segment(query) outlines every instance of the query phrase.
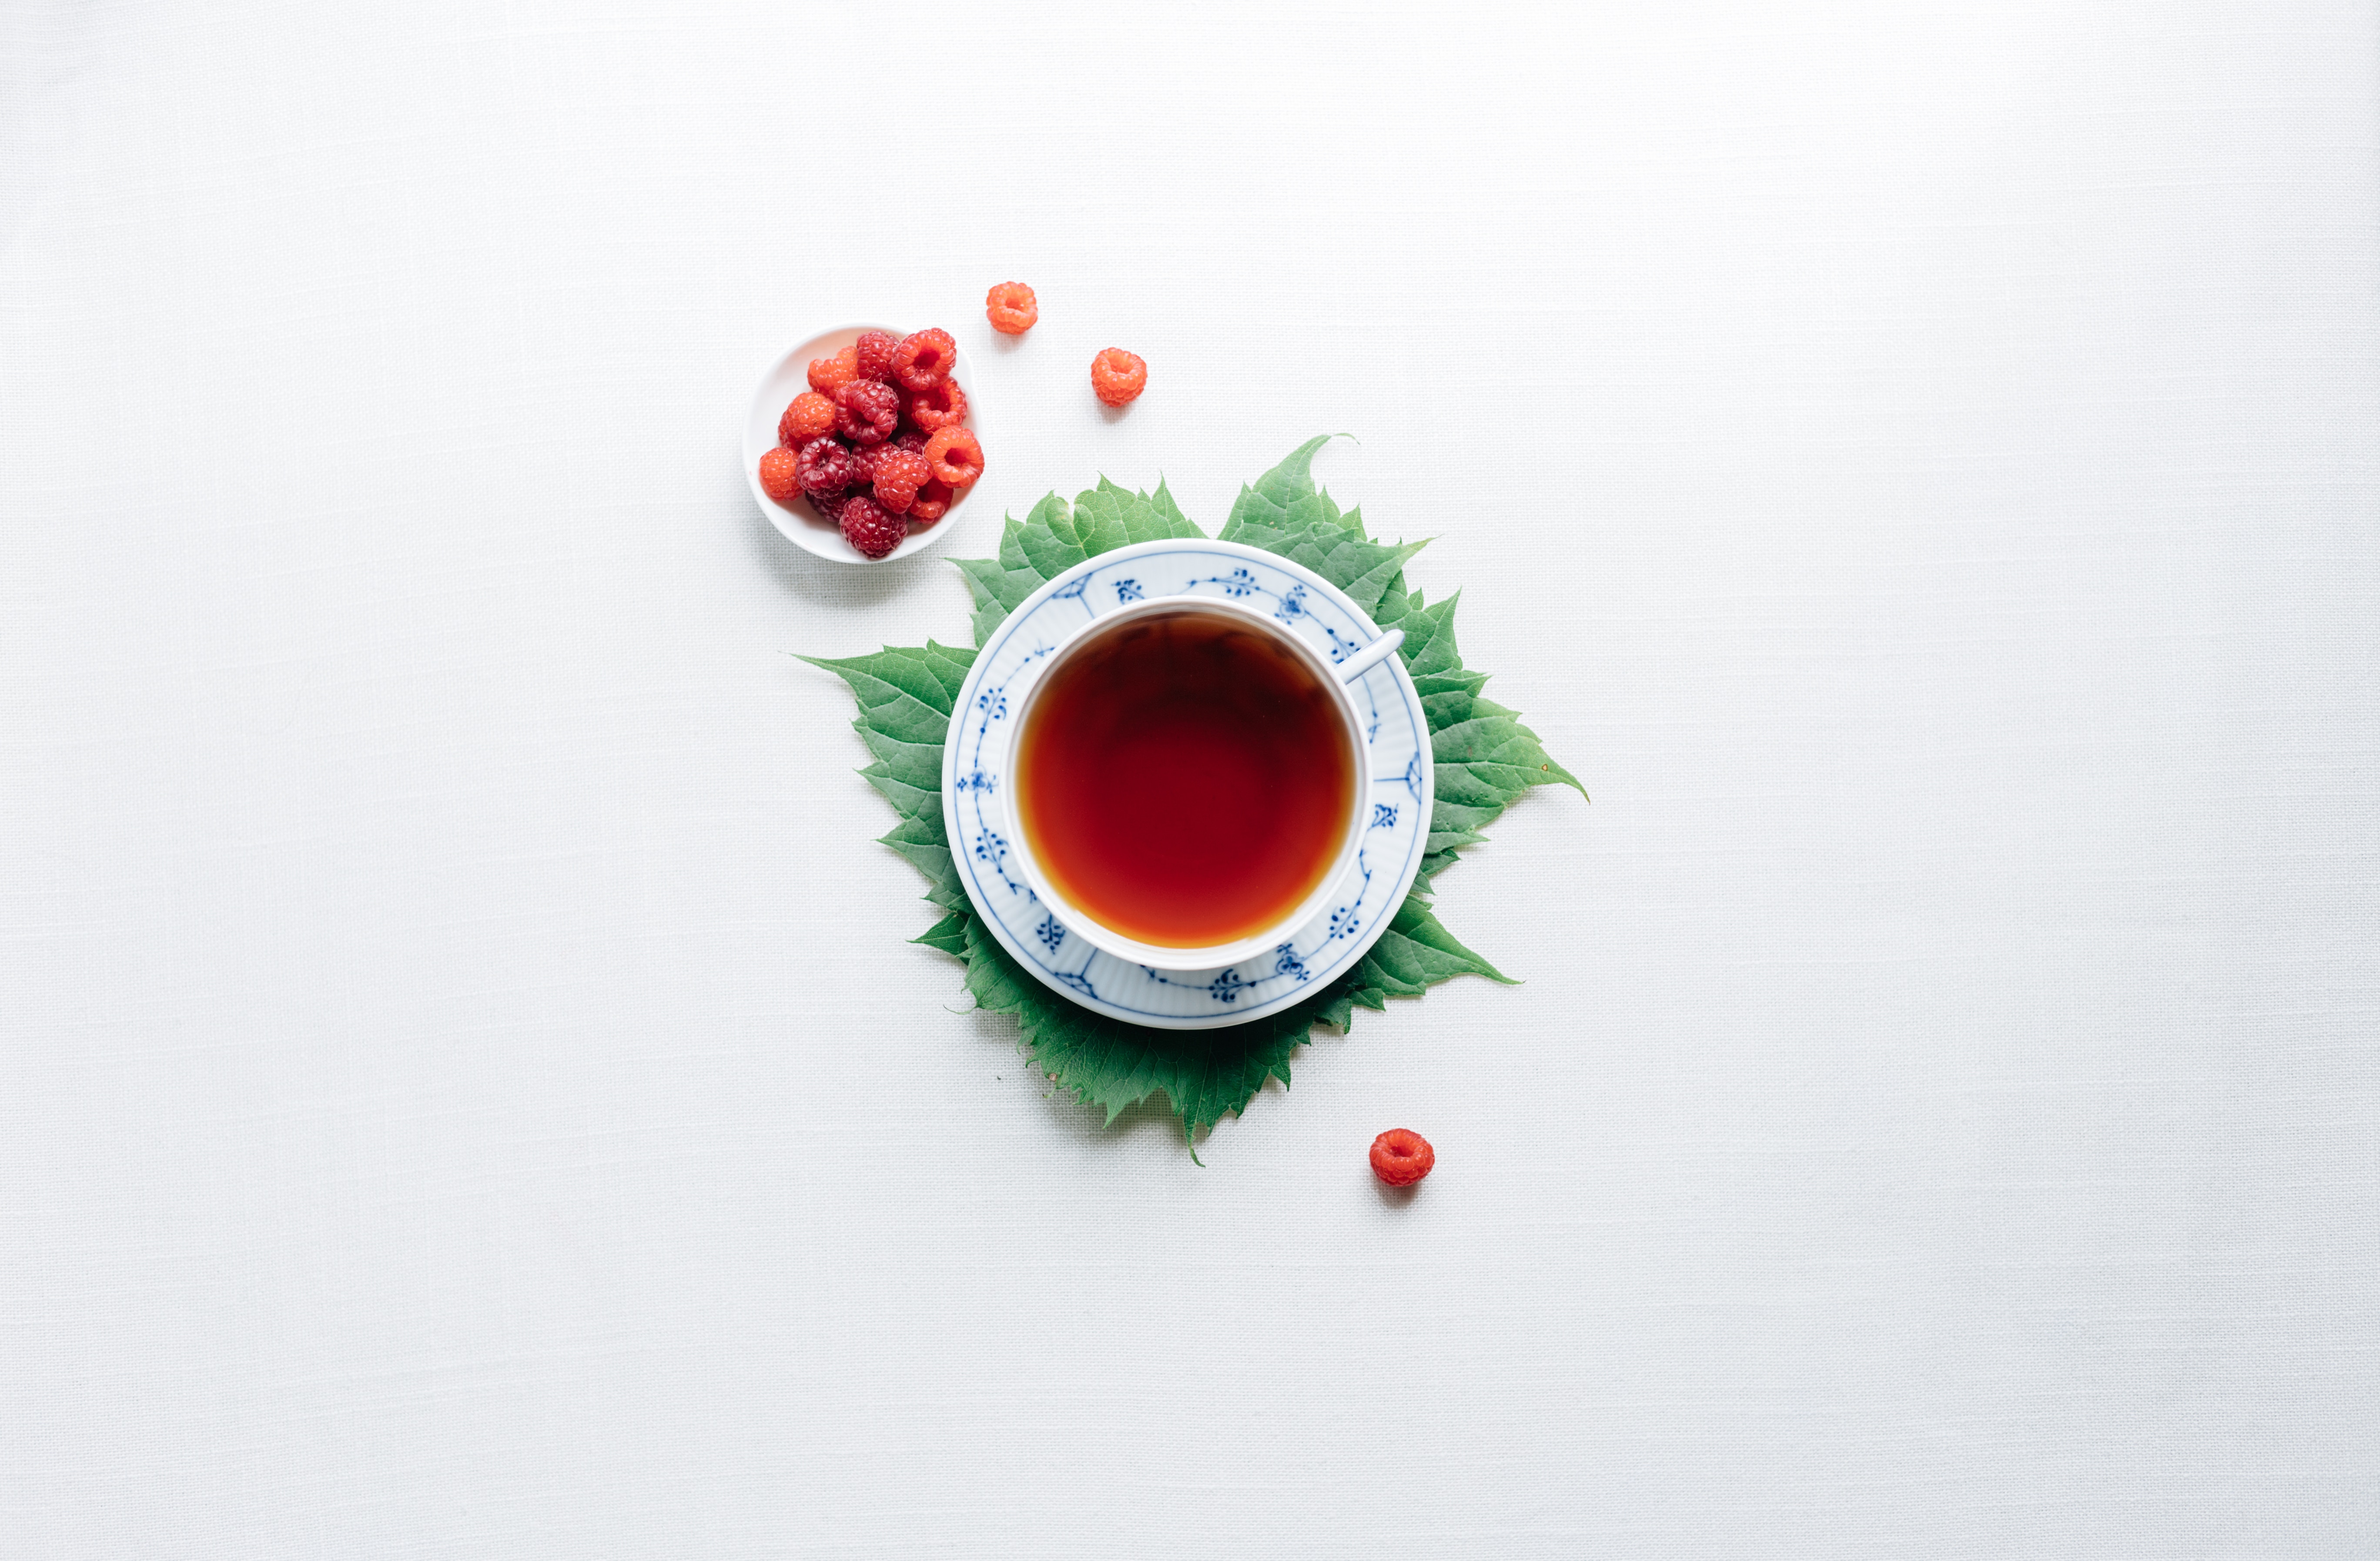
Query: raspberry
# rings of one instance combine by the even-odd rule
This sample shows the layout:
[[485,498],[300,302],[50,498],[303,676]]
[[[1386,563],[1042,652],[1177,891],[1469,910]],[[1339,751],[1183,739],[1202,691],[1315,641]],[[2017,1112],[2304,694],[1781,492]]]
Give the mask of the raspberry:
[[945,380],[910,396],[908,409],[911,420],[917,428],[929,434],[945,427],[964,422],[967,415],[967,401],[964,392],[954,380]]
[[1099,399],[1107,405],[1119,407],[1128,404],[1143,393],[1147,380],[1146,362],[1136,355],[1116,348],[1108,348],[1094,357],[1091,368],[1092,385]]
[[759,480],[763,492],[773,501],[781,505],[790,505],[800,488],[796,472],[797,457],[793,450],[779,445],[764,453],[758,464]]
[[850,495],[843,493],[823,493],[805,489],[801,495],[818,514],[831,524],[838,524],[841,512]]
[[1038,322],[1038,302],[1032,288],[1019,282],[1007,282],[994,286],[987,294],[987,315],[994,330],[1008,335],[1022,335]]
[[856,375],[859,379],[888,384],[894,383],[892,360],[901,339],[890,333],[879,330],[862,332],[855,345]]
[[1406,1129],[1393,1129],[1378,1135],[1369,1149],[1369,1162],[1376,1176],[1389,1186],[1402,1187],[1415,1183],[1429,1174],[1434,1165],[1434,1150],[1425,1139]]
[[889,443],[903,448],[922,451],[928,443],[929,433],[914,427],[906,427],[895,434]]
[[962,426],[949,426],[931,434],[922,453],[933,465],[933,475],[954,490],[968,486],[980,476],[984,466],[984,456],[978,441],[971,431]]
[[852,343],[852,351],[857,356],[854,365],[859,370],[859,378],[870,378],[881,386],[892,384],[892,349],[900,347],[900,339],[888,331],[862,331],[856,343]]
[[813,390],[797,395],[781,416],[778,432],[781,444],[796,449],[809,439],[832,432],[835,425],[835,406],[828,396]]
[[938,479],[929,479],[917,492],[907,511],[908,517],[913,525],[920,528],[930,526],[946,513],[953,498],[953,490]]
[[838,522],[844,539],[865,556],[880,560],[898,547],[906,535],[905,523],[868,495],[856,495],[844,502]]
[[912,392],[921,392],[948,376],[955,357],[956,345],[950,334],[937,327],[914,333],[900,343],[893,356],[893,372],[900,384]]
[[846,348],[830,357],[813,360],[808,366],[808,380],[813,391],[831,396],[843,385],[853,382],[857,376],[856,348]]
[[797,477],[800,487],[811,493],[839,493],[866,480],[864,470],[851,450],[832,437],[821,437],[806,444],[797,454]]
[[900,418],[901,394],[891,386],[868,380],[856,380],[841,387],[835,394],[838,430],[845,437],[859,445],[873,445],[893,434]]
[[862,447],[854,452],[863,470],[862,482],[873,484],[877,480],[880,468],[888,457],[907,453],[903,447],[890,441]]
[[921,453],[889,445],[879,447],[880,453],[870,466],[876,499],[886,508],[895,513],[909,512],[920,489],[933,479],[933,466]]

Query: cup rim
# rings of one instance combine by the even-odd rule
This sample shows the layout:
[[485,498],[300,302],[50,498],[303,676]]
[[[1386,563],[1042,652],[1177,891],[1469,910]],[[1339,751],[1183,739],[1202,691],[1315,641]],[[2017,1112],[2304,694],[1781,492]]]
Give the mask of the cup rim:
[[1002,745],[1002,774],[1017,776],[1017,755],[1035,702],[1049,675],[1091,638],[1139,618],[1183,611],[1211,613],[1235,618],[1291,649],[1330,691],[1354,765],[1353,784],[1338,852],[1313,889],[1295,906],[1257,933],[1229,943],[1185,947],[1146,943],[1110,927],[1055,888],[1040,868],[1024,823],[1014,779],[1003,801],[1015,860],[1027,887],[1071,929],[1098,949],[1153,970],[1195,972],[1230,966],[1275,948],[1309,924],[1337,890],[1361,848],[1363,805],[1370,788],[1370,755],[1352,691],[1319,650],[1262,612],[1222,597],[1178,595],[1152,598],[1091,618],[1062,638],[1031,672],[1023,689],[1010,689],[1017,707]]

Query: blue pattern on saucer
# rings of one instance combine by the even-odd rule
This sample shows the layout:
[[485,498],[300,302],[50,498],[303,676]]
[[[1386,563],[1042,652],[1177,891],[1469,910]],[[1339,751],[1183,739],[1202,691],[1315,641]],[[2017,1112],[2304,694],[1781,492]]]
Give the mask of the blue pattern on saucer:
[[1323,912],[1270,952],[1213,971],[1163,971],[1115,957],[1072,934],[1009,868],[1007,792],[1001,774],[1011,687],[1083,623],[1134,602],[1179,595],[1222,597],[1259,606],[1336,664],[1372,641],[1381,631],[1345,594],[1300,565],[1244,544],[1186,539],[1141,543],[1110,552],[1066,571],[1030,596],[991,633],[960,690],[943,759],[943,807],[953,857],[974,909],[1006,952],[1044,982],[1077,1003],[1131,1022],[1163,1028],[1208,1028],[1248,1022],[1299,1002],[1350,968],[1385,931],[1414,881],[1425,850],[1433,774],[1425,714],[1413,682],[1397,656],[1366,673],[1352,690],[1366,721],[1373,794],[1359,854]]

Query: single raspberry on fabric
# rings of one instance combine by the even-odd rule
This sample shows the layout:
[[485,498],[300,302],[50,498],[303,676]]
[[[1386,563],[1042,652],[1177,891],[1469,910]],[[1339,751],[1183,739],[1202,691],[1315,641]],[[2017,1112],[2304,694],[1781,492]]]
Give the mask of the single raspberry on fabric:
[[968,486],[980,476],[984,466],[984,457],[979,442],[971,431],[962,426],[944,427],[931,435],[922,453],[933,465],[934,477],[955,490]]
[[1427,1177],[1434,1166],[1434,1150],[1425,1139],[1406,1129],[1393,1129],[1378,1135],[1369,1150],[1369,1162],[1376,1176],[1386,1184],[1398,1187],[1409,1186]]
[[762,490],[771,500],[781,505],[790,505],[800,490],[797,473],[798,458],[794,451],[780,445],[764,453],[758,464],[758,476]]
[[920,392],[947,377],[955,360],[956,343],[948,332],[938,328],[928,328],[904,338],[894,351],[893,372],[900,384],[911,392]]
[[921,529],[929,526],[943,517],[953,499],[953,490],[938,479],[930,479],[917,491],[907,513],[913,525]]
[[797,476],[800,487],[813,493],[839,493],[865,481],[865,472],[852,450],[833,438],[822,436],[803,445],[797,456]]
[[828,396],[814,391],[806,391],[794,398],[781,417],[778,432],[781,444],[796,449],[809,439],[832,432],[835,425],[835,406]]
[[933,479],[933,466],[922,453],[885,445],[871,465],[874,493],[879,502],[896,514],[909,511],[919,490]]
[[880,559],[896,549],[906,535],[906,525],[901,518],[889,512],[874,499],[863,494],[849,497],[842,506],[838,522],[843,535],[859,553],[871,559]]
[[1144,390],[1147,380],[1147,365],[1137,355],[1116,348],[1108,348],[1095,356],[1091,368],[1091,378],[1095,393],[1100,401],[1108,405],[1121,407],[1135,399]]
[[1008,335],[1022,335],[1038,322],[1038,301],[1032,288],[1023,283],[1011,281],[993,286],[987,294],[987,315],[994,330]]
[[895,383],[892,360],[901,339],[891,333],[879,330],[862,332],[855,345],[856,376],[860,379],[888,384]]
[[831,356],[811,360],[808,370],[808,382],[813,391],[832,397],[842,385],[852,383],[857,376],[856,348],[848,347]]
[[901,394],[892,386],[872,381],[856,380],[841,387],[835,394],[838,430],[843,436],[859,445],[872,445],[891,437],[899,423]]
[[929,434],[943,428],[965,422],[968,409],[965,393],[954,381],[947,379],[910,396],[909,403],[910,419],[917,428]]

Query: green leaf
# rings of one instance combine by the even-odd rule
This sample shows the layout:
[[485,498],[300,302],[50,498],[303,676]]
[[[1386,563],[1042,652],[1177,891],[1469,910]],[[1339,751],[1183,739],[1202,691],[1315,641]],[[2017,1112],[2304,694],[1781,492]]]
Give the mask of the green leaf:
[[[996,627],[1044,581],[1042,577],[1029,568],[1011,568],[999,559],[955,560],[966,579],[977,604],[973,626],[978,645],[982,644]],[[1020,529],[1014,519],[1006,521],[1006,531],[1014,536]]]
[[930,792],[939,789],[942,753],[941,745],[906,741],[873,729],[863,717],[852,724],[879,762],[869,767],[869,774],[879,774]]
[[1427,545],[1427,541],[1390,548],[1370,543],[1344,543],[1336,547],[1318,569],[1370,614],[1377,615],[1390,583],[1401,579],[1403,565]]
[[1086,531],[1106,544],[1089,548],[1093,554],[1130,543],[1204,535],[1183,516],[1161,483],[1154,497],[1123,490],[1101,477],[1097,487],[1077,496],[1075,514],[1093,518]]
[[1286,507],[1301,498],[1311,496],[1317,491],[1310,475],[1311,458],[1333,435],[1317,435],[1298,447],[1256,482],[1255,490],[1271,502]]
[[1072,508],[1053,493],[1036,505],[1017,535],[1026,564],[1046,581],[1096,554],[1124,544],[1121,526],[1105,533],[1090,517],[1078,520]]
[[[929,901],[949,912],[917,941],[965,960],[966,988],[982,1009],[1016,1016],[1021,1042],[1049,1078],[1111,1122],[1123,1110],[1161,1096],[1191,1138],[1245,1108],[1269,1079],[1290,1084],[1290,1057],[1318,1022],[1346,1031],[1356,1009],[1384,1010],[1389,997],[1415,995],[1461,974],[1511,980],[1444,929],[1427,900],[1433,880],[1516,799],[1534,786],[1581,783],[1551,760],[1516,713],[1480,697],[1488,677],[1463,667],[1452,628],[1458,596],[1430,607],[1406,583],[1403,567],[1425,544],[1375,543],[1357,510],[1343,511],[1311,481],[1311,460],[1330,436],[1312,439],[1240,493],[1220,535],[1303,563],[1355,600],[1383,627],[1405,629],[1401,654],[1422,699],[1438,778],[1429,834],[1415,887],[1362,960],[1300,1005],[1245,1025],[1203,1031],[1163,1031],[1125,1023],[1073,1004],[1016,964],[971,912],[953,860],[940,810],[941,756],[955,696],[976,652],[934,645],[838,661],[806,658],[846,679],[862,711],[855,724],[874,760],[860,773],[894,804],[904,822],[882,840],[927,874]],[[1004,526],[997,558],[956,561],[973,597],[977,645],[1048,579],[1091,556],[1136,542],[1200,536],[1161,482],[1153,495],[1128,491],[1102,478],[1070,504],[1052,493]]]
[[1390,927],[1361,960],[1359,973],[1365,983],[1396,994],[1417,995],[1429,986],[1463,974],[1475,974],[1511,985],[1511,980],[1444,930],[1430,907],[1409,896],[1391,921]]
[[1159,511],[1165,524],[1172,528],[1164,534],[1172,537],[1202,537],[1203,533],[1180,509],[1161,476],[1159,486],[1150,500],[1152,506]]
[[929,901],[951,910],[966,910],[969,904],[949,847],[939,808],[930,817],[905,819],[896,829],[879,839],[916,865],[929,879]]
[[966,956],[968,930],[974,921],[972,912],[958,909],[946,916],[927,933],[911,942],[929,945],[964,959]]
[[973,649],[955,650],[930,642],[923,649],[886,649],[873,655],[839,660],[799,658],[835,673],[850,685],[862,711],[859,724],[866,729],[909,743],[942,744],[955,695],[976,653]]

